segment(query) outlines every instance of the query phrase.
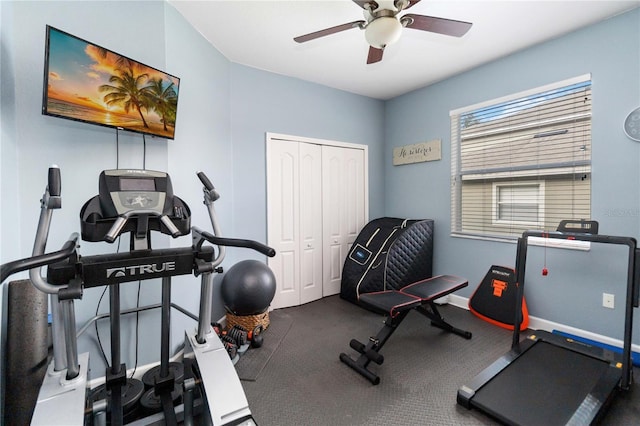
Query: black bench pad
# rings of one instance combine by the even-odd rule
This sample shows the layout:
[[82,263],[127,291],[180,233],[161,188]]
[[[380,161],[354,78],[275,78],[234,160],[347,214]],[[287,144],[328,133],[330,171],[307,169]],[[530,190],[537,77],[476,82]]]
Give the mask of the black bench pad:
[[411,309],[433,300],[437,299],[468,285],[468,280],[452,275],[441,275],[413,283],[406,286],[399,290],[390,290],[360,294],[359,301],[380,312],[388,314],[392,317],[397,316],[400,312]]
[[408,285],[401,289],[401,292],[412,296],[419,297],[424,302],[437,299],[468,285],[468,280],[452,275],[440,275]]
[[399,312],[413,308],[421,305],[422,301],[420,298],[413,296],[394,290],[386,290],[388,291],[375,292],[360,294],[359,301],[380,312],[395,317]]

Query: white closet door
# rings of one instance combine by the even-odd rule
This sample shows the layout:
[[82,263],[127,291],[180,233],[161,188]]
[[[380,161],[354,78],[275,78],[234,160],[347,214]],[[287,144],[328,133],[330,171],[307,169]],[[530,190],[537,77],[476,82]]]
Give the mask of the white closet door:
[[365,222],[365,189],[364,154],[363,150],[331,146],[322,146],[323,169],[322,173],[323,189],[323,223],[324,245],[323,268],[323,297],[339,293],[340,289],[342,269],[347,253]]
[[345,176],[344,189],[346,217],[345,226],[345,245],[344,256],[341,260],[341,270],[346,257],[358,235],[366,223],[365,171],[364,170],[365,158],[363,150],[353,149],[346,149],[343,151],[345,164]]
[[299,143],[299,151],[299,188],[300,238],[300,305],[323,297],[322,265],[323,261],[322,238],[322,151],[319,145],[304,143]]
[[268,236],[268,244],[276,250],[277,254],[274,258],[268,258],[268,264],[274,272],[277,284],[276,293],[270,307],[275,308],[300,305],[300,288],[299,284],[300,268],[300,259],[299,188],[299,144],[291,141],[278,141],[267,144],[267,152],[269,164],[267,168],[267,189],[268,193],[267,206],[267,211],[269,223]]
[[283,135],[267,136],[267,198],[268,244],[276,250],[276,256],[267,260],[276,277],[276,294],[271,305],[273,309],[299,305],[330,295],[339,293],[342,269],[347,253],[366,221],[367,211],[366,160],[366,148],[348,147],[328,144],[324,141],[290,137]]

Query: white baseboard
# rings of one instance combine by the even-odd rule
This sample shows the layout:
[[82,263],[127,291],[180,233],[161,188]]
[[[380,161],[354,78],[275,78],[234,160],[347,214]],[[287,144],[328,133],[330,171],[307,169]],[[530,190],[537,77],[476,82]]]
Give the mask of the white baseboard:
[[[621,348],[623,347],[623,341],[577,328],[539,318],[533,316],[529,316],[529,329],[542,330],[549,332],[556,330],[562,332],[571,334],[583,338],[599,342]],[[469,310],[468,303],[470,299],[451,294],[447,296],[449,297],[448,303],[454,306],[468,310]],[[640,345],[632,344],[632,352],[640,352]]]
[[446,297],[448,297],[448,303],[454,306],[467,310],[469,310],[468,303],[469,298],[467,298],[452,294],[450,294]]

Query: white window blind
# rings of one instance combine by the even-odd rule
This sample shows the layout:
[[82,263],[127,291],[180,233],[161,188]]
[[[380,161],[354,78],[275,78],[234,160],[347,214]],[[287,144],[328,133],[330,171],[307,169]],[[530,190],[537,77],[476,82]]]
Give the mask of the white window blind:
[[591,219],[591,81],[588,75],[451,112],[452,161],[451,166],[451,230],[453,235],[486,238],[512,239],[531,229],[553,231],[562,219]]

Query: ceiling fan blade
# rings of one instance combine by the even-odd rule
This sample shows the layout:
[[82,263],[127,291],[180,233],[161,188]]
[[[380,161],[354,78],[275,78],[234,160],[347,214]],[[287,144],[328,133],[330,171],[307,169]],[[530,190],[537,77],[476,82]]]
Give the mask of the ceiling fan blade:
[[412,14],[406,14],[401,18],[401,22],[409,18],[410,22],[405,26],[408,28],[437,33],[451,36],[460,37],[467,33],[467,31],[471,28],[472,23],[435,17]]
[[383,54],[383,50],[370,46],[370,47],[367,59],[367,64],[370,64],[378,62],[382,60]]
[[367,8],[366,6],[368,3],[371,4],[371,10],[376,10],[379,6],[375,1],[371,0],[357,1],[359,0],[351,0],[355,3],[362,8],[366,10]]
[[348,23],[328,28],[301,36],[295,37],[294,41],[301,43],[306,42],[311,40],[354,28],[361,28],[367,23],[363,20],[359,20]]
[[[408,0],[407,5],[406,7],[402,8],[402,10],[404,10],[408,9],[413,6],[419,2],[421,1],[419,0]],[[396,6],[397,8],[398,6],[398,0],[396,0],[394,3]]]

